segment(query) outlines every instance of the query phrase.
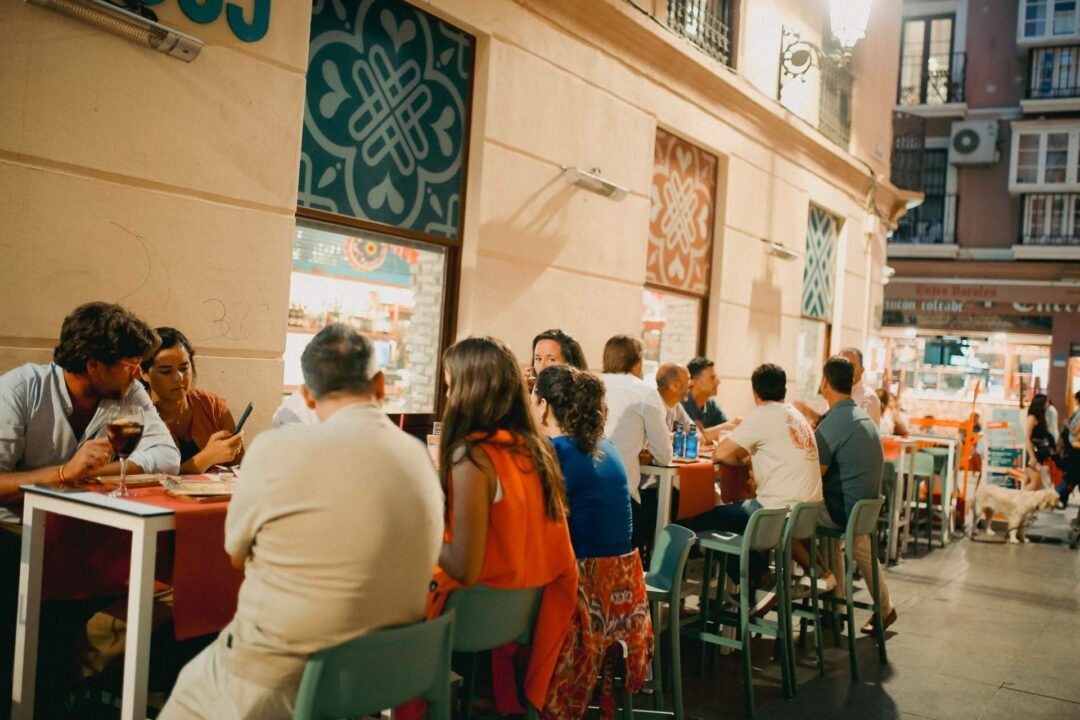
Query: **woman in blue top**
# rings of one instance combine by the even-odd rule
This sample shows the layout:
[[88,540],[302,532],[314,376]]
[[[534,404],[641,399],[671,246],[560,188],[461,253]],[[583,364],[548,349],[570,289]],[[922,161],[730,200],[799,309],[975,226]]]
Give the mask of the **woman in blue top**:
[[603,382],[594,374],[565,365],[553,365],[542,370],[538,375],[532,398],[534,415],[555,448],[564,478],[569,508],[570,535],[577,558],[622,556],[631,553],[631,511],[627,472],[614,445],[602,437],[606,413]]

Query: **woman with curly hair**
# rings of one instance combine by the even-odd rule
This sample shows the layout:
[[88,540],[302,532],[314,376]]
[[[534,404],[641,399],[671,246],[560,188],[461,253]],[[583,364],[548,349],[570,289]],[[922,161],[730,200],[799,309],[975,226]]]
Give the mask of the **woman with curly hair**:
[[640,555],[631,545],[632,520],[627,472],[616,447],[602,436],[606,417],[605,386],[597,375],[565,365],[554,365],[540,371],[532,397],[533,414],[556,450],[564,478],[570,514],[570,533],[578,561],[579,579],[577,608],[571,630],[565,638],[543,711],[543,720],[576,720],[585,714],[598,677],[604,676],[600,704],[602,717],[615,717],[612,658],[623,653],[608,652],[617,646],[626,651],[626,688],[633,693],[643,688],[653,650],[653,636]]

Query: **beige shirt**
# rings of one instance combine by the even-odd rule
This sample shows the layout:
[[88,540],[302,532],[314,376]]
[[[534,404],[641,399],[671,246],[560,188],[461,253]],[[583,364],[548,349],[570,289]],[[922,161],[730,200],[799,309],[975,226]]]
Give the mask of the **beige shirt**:
[[757,484],[757,500],[763,507],[772,509],[792,506],[799,502],[818,502],[823,500],[822,482],[817,445],[813,429],[803,415],[791,405],[780,402],[767,402],[755,406],[731,433],[729,439],[750,453],[755,480]]
[[444,496],[424,445],[395,427],[374,404],[360,403],[342,408],[320,425],[285,427],[264,432],[253,443],[244,462],[242,476],[227,513],[225,547],[230,556],[247,558],[236,616],[222,634],[228,648],[226,665],[231,673],[257,683],[278,688],[297,685],[308,655],[384,627],[422,620],[427,592],[442,541]]

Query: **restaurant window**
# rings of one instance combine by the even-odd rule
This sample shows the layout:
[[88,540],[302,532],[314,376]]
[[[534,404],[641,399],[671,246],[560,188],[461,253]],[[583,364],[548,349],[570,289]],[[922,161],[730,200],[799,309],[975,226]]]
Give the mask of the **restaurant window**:
[[285,388],[288,392],[303,383],[299,358],[313,335],[329,323],[343,323],[364,332],[374,343],[377,363],[386,376],[385,412],[394,413],[434,413],[437,387],[442,315],[446,270],[446,249],[405,242],[372,232],[345,231],[333,226],[302,220],[295,229],[292,254],[288,324],[285,355]]
[[838,241],[839,221],[832,214],[812,204],[809,211],[803,284],[802,316],[831,323],[833,314],[836,246]]
[[650,377],[664,361],[685,364],[696,355],[703,353],[705,338],[703,332],[710,282],[717,168],[717,158],[704,150],[659,128],[656,137],[649,240],[642,317],[642,335],[646,348],[644,373]]
[[[387,375],[386,412],[425,416],[437,411],[442,398],[441,350],[453,335],[460,257],[475,37],[401,0],[338,0],[315,3],[312,10],[298,190],[297,222],[293,245],[285,375],[286,391],[300,383],[299,356],[312,334],[329,322],[344,322],[367,333],[375,343],[378,363]],[[409,418],[420,427],[432,418]]]
[[1049,127],[1038,127],[1028,123],[1021,125],[1017,123],[1014,127],[1014,138],[1011,156],[1010,185],[1011,190],[1033,190],[1044,189],[1052,191],[1080,188],[1080,126],[1055,124]]

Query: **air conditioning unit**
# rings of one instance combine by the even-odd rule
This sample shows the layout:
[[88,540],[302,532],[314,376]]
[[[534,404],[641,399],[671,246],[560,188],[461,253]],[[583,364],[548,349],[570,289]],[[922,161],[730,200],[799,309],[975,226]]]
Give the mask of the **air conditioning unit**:
[[999,159],[997,144],[998,134],[998,122],[994,120],[979,120],[958,122],[953,123],[952,129],[949,158],[951,163],[955,165],[979,165],[992,164]]

